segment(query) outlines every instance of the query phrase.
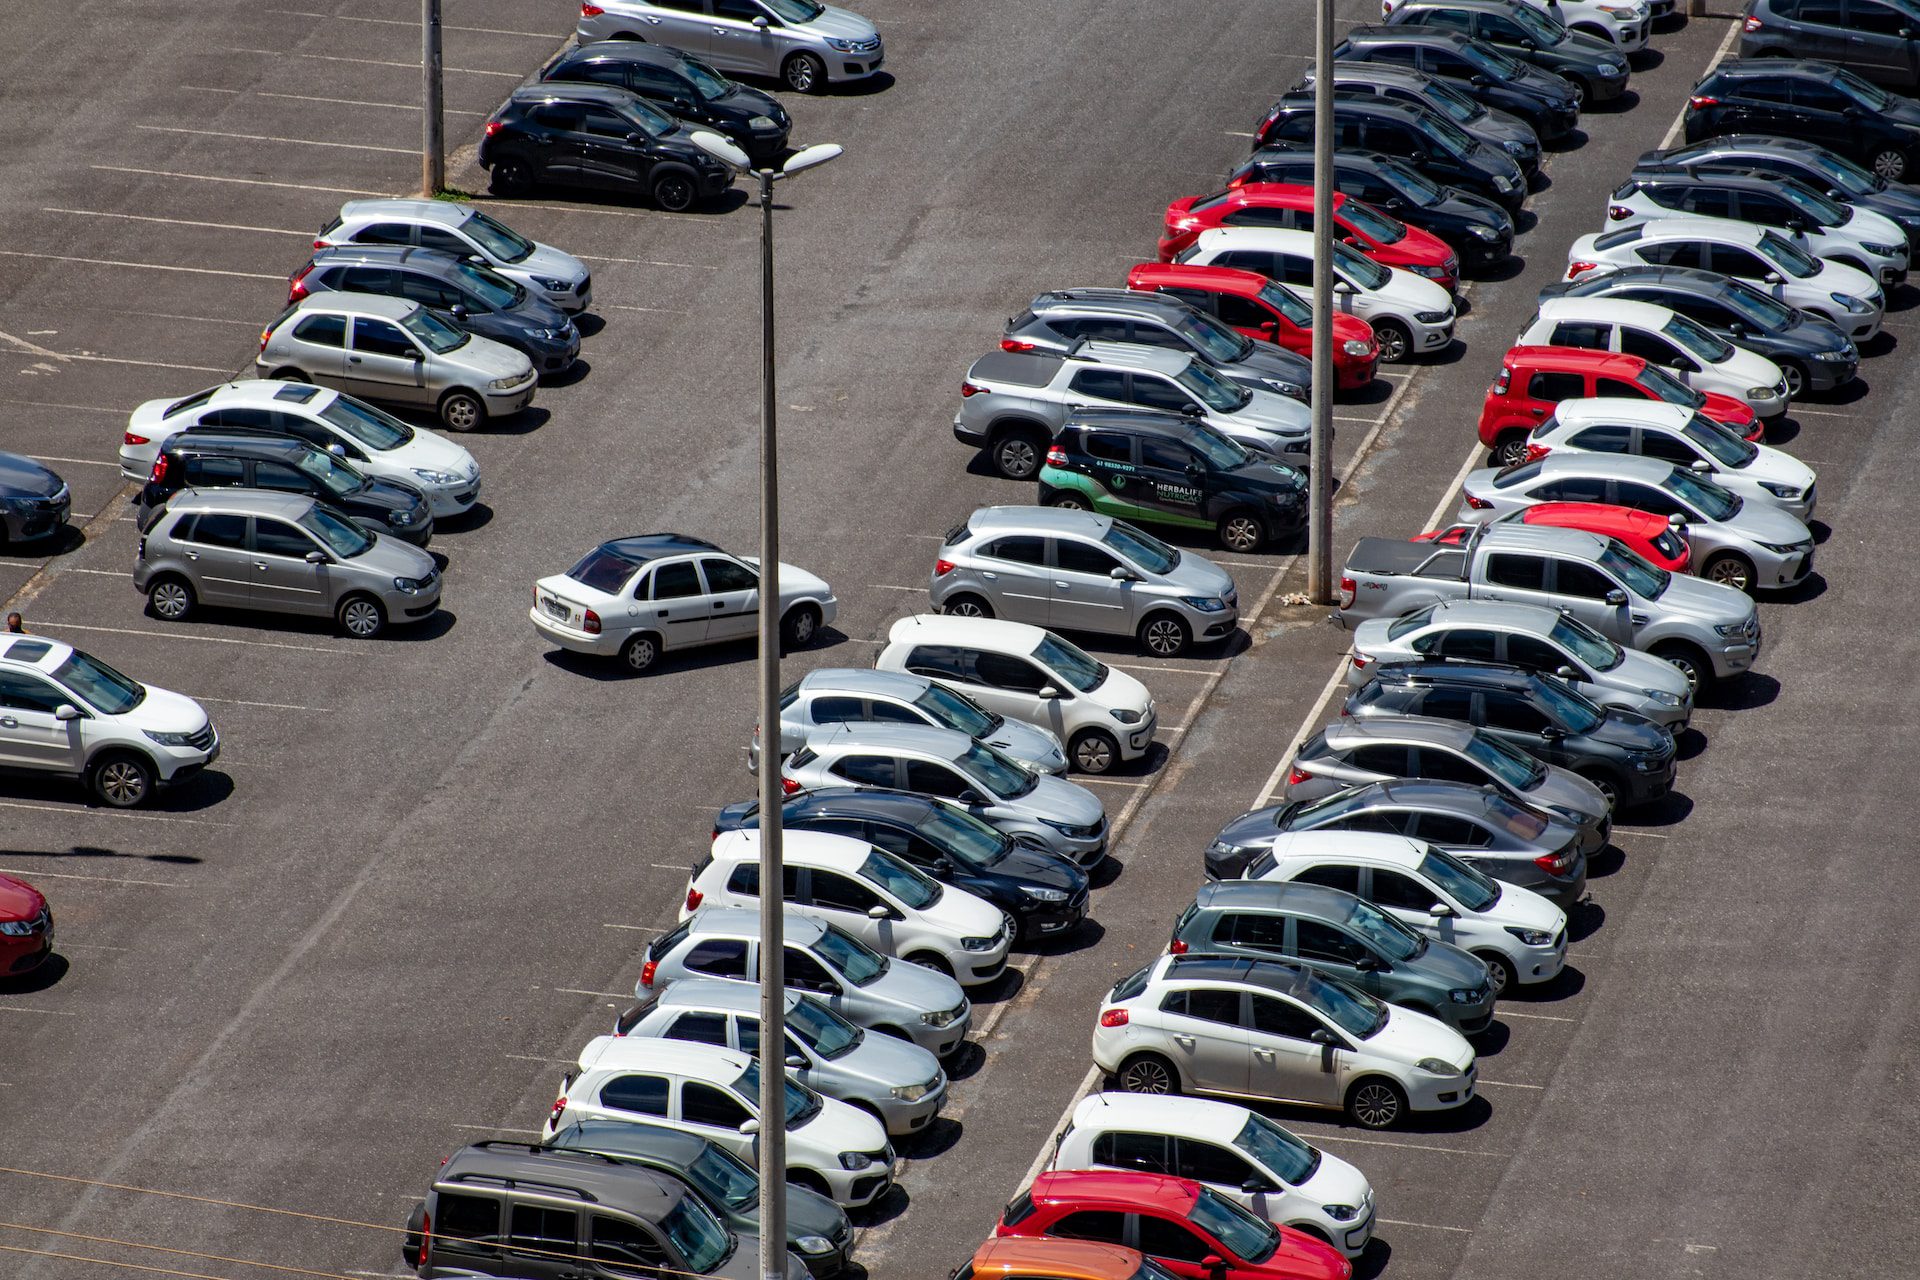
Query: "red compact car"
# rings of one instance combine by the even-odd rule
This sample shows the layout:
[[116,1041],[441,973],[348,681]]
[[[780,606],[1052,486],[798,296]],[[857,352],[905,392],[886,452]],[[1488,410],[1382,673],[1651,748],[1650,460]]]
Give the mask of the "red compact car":
[[[1659,568],[1678,573],[1686,573],[1690,560],[1690,546],[1684,535],[1672,527],[1669,521],[1652,513],[1608,504],[1575,502],[1549,502],[1526,507],[1517,515],[1517,523],[1575,529],[1616,539]],[[1462,545],[1479,525],[1458,525],[1414,536],[1414,541],[1432,541],[1450,545]]]
[[[1216,227],[1251,226],[1311,230],[1313,225],[1313,187],[1300,184],[1262,183],[1227,189],[1210,195],[1182,198],[1169,204],[1158,249],[1161,262],[1172,262],[1177,254],[1194,242],[1202,231]],[[1458,284],[1458,256],[1433,234],[1408,225],[1351,196],[1337,192],[1333,194],[1335,223],[1346,243],[1382,265],[1404,269],[1453,290]]]
[[[1268,341],[1301,355],[1311,358],[1311,306],[1287,287],[1256,272],[1223,267],[1141,263],[1130,269],[1126,286],[1134,291],[1163,293],[1181,299],[1249,337]],[[1359,317],[1336,312],[1333,319],[1335,381],[1337,389],[1358,389],[1372,382],[1380,352],[1370,325]]]
[[22,974],[37,968],[52,955],[54,928],[51,913],[44,896],[27,882],[0,874],[0,977]]
[[1660,400],[1693,408],[1752,442],[1760,439],[1765,426],[1745,402],[1720,394],[1697,392],[1639,356],[1554,346],[1515,346],[1505,354],[1500,371],[1485,400],[1478,428],[1480,442],[1493,452],[1497,465],[1509,465],[1525,460],[1528,436],[1561,400],[1597,396],[1617,396]]
[[1186,1280],[1350,1280],[1352,1265],[1333,1247],[1302,1232],[1272,1224],[1194,1181],[1133,1171],[1046,1172],[1006,1207],[995,1236],[1058,1236],[1134,1247]]

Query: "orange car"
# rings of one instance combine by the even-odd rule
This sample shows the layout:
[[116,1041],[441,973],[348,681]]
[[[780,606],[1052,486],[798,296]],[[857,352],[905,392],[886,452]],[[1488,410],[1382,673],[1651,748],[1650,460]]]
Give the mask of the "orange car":
[[952,1272],[949,1280],[1174,1280],[1167,1271],[1137,1251],[1116,1245],[1041,1237],[999,1237],[985,1241],[970,1262]]

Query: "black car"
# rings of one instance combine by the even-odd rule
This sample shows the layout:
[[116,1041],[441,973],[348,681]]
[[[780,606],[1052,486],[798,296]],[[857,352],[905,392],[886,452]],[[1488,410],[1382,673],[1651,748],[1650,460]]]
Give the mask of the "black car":
[[[1482,103],[1446,81],[1408,67],[1379,63],[1334,61],[1332,68],[1335,97],[1410,102],[1437,112],[1479,141],[1505,151],[1529,177],[1539,169],[1541,148],[1538,132],[1522,118]],[[1316,76],[1311,67],[1293,92],[1311,96]]]
[[1342,715],[1362,720],[1370,716],[1418,716],[1470,723],[1548,763],[1574,771],[1595,784],[1619,809],[1641,805],[1666,796],[1674,781],[1675,741],[1668,731],[1636,712],[1598,706],[1557,678],[1491,664],[1421,663],[1382,665],[1373,681],[1348,695]]
[[1155,412],[1080,412],[1071,414],[1050,447],[1039,475],[1040,501],[1049,506],[1092,510],[1133,521],[1214,530],[1223,547],[1245,553],[1302,530],[1307,519],[1306,478],[1300,470],[1248,449],[1207,426],[1178,415]]
[[1415,26],[1458,32],[1492,46],[1519,60],[1562,76],[1573,85],[1581,106],[1611,100],[1626,92],[1629,71],[1624,57],[1609,42],[1581,33],[1571,32],[1554,18],[1523,0],[1410,0],[1386,18],[1388,27]]
[[490,172],[490,188],[499,195],[521,195],[541,184],[598,188],[643,193],[660,209],[679,213],[720,195],[732,185],[734,170],[689,140],[690,131],[626,90],[602,85],[560,83],[520,87],[487,121],[476,161]]
[[175,492],[187,488],[239,487],[311,495],[369,529],[425,547],[435,529],[430,503],[422,491],[398,482],[366,477],[327,451],[304,440],[271,432],[219,427],[190,427],[166,439],[158,452],[150,475],[134,504],[137,518],[165,503]]
[[561,50],[539,73],[540,81],[594,83],[624,88],[677,119],[724,134],[757,162],[775,160],[786,148],[792,121],[786,110],[770,95],[729,80],[712,68],[672,47],[626,40],[589,43]]
[[37,461],[21,455],[0,452],[0,546],[41,538],[55,533],[65,526],[70,513],[71,497],[69,487],[57,474]]
[[[926,797],[906,793],[850,788],[826,788],[792,797],[781,806],[785,828],[851,836],[896,855],[939,881],[977,895],[1015,919],[1021,939],[1052,936],[1072,930],[1086,917],[1089,891],[1087,873],[1058,856],[1008,836],[960,809]],[[742,802],[721,809],[712,834],[758,827],[758,802]]]
[[1719,337],[1775,362],[1782,370],[1793,398],[1806,391],[1827,392],[1855,378],[1860,356],[1853,342],[1833,323],[1787,305],[1744,282],[1710,271],[1692,268],[1648,265],[1628,267],[1576,281],[1552,283],[1541,290],[1540,300],[1561,296],[1614,298],[1658,304],[1687,317]]
[[[1434,181],[1403,162],[1384,154],[1341,150],[1334,156],[1336,190],[1383,210],[1402,221],[1435,235],[1456,252],[1463,266],[1483,266],[1504,262],[1511,252],[1516,227],[1510,214],[1492,201]],[[1229,187],[1255,183],[1314,184],[1312,152],[1287,149],[1263,149],[1228,175]]]
[[1920,190],[1903,183],[1889,183],[1821,145],[1808,141],[1755,134],[1734,134],[1675,148],[1645,152],[1637,162],[1642,165],[1706,165],[1734,167],[1793,178],[1833,200],[1877,212],[1893,220],[1908,235],[1910,244],[1920,244]]
[[[1527,196],[1527,180],[1518,163],[1503,150],[1478,141],[1433,110],[1413,103],[1336,96],[1333,108],[1336,148],[1381,152],[1402,158],[1438,181],[1451,183],[1490,198],[1510,211],[1519,209]],[[1310,95],[1289,95],[1276,102],[1256,131],[1255,148],[1282,147],[1311,151],[1314,141],[1314,104]]]
[[1920,85],[1920,7],[1911,0],[1747,0],[1742,11],[1738,56],[1744,60],[1774,57],[1813,57],[1842,65],[1865,77],[1911,90]]
[[470,259],[436,249],[357,244],[321,250],[290,278],[290,302],[323,291],[367,293],[403,298],[420,303],[464,331],[498,341],[527,355],[537,370],[552,374],[570,368],[579,354],[580,334],[573,322],[546,298]]
[[1556,140],[1569,134],[1577,124],[1580,101],[1579,89],[1564,77],[1525,63],[1494,47],[1458,32],[1426,27],[1365,25],[1349,29],[1333,51],[1336,62],[1411,68],[1448,83],[1491,108],[1509,111],[1532,126],[1542,140]]
[[1725,62],[1694,85],[1685,115],[1685,139],[1690,143],[1732,134],[1763,133],[1815,142],[1863,165],[1890,183],[1904,180],[1920,159],[1920,104],[1890,94],[1846,70],[1824,62],[1765,59],[1756,62]]

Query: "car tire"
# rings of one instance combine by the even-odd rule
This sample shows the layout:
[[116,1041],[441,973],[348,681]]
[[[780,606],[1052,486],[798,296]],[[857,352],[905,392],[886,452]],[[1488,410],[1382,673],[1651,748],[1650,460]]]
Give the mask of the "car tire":
[[443,395],[438,405],[437,412],[441,422],[451,431],[462,433],[469,432],[484,424],[487,416],[483,401],[474,393],[463,388],[454,388]]
[[311,379],[300,370],[291,366],[274,371],[270,376],[271,379],[292,383],[311,385]]
[[651,670],[658,660],[660,652],[659,640],[650,633],[639,633],[629,638],[621,648],[619,654],[621,660],[631,674],[641,674]]
[[1495,467],[1500,468],[1516,465],[1526,458],[1528,434],[1522,431],[1511,430],[1498,436],[1495,445],[1491,451],[1491,458]]
[[1401,321],[1382,319],[1374,323],[1373,327],[1379,351],[1378,359],[1382,363],[1400,363],[1410,358],[1413,348],[1411,333]]
[[1222,516],[1216,526],[1217,538],[1224,549],[1240,553],[1257,552],[1267,540],[1267,529],[1259,514],[1251,508],[1244,507],[1228,511]]
[[1120,762],[1120,748],[1116,738],[1102,730],[1084,730],[1073,737],[1069,746],[1069,757],[1076,770],[1089,775],[1103,775],[1112,771]]
[[1477,951],[1472,953],[1486,965],[1489,971],[1492,990],[1496,999],[1505,997],[1514,985],[1514,969],[1510,960],[1502,954],[1494,951]]
[[1584,112],[1589,109],[1592,102],[1592,96],[1591,85],[1585,78],[1575,75],[1566,76],[1575,92],[1575,106],[1577,111]]
[[811,1170],[790,1168],[787,1174],[787,1182],[791,1185],[803,1188],[831,1200],[831,1191],[825,1179],[819,1174]]
[[1163,1096],[1173,1096],[1181,1093],[1181,1084],[1177,1069],[1169,1060],[1157,1054],[1143,1053],[1134,1056],[1123,1063],[1115,1077],[1115,1081],[1124,1092]]
[[1379,1076],[1369,1076],[1358,1081],[1349,1089],[1345,1101],[1345,1109],[1349,1118],[1363,1129],[1380,1130],[1391,1128],[1403,1119],[1408,1108],[1405,1092],[1394,1082]]
[[103,753],[89,765],[87,776],[88,788],[101,803],[115,809],[132,809],[146,802],[155,790],[156,772],[150,761],[136,753],[128,751],[110,751]]
[[1756,576],[1754,564],[1745,557],[1733,552],[1721,552],[1708,557],[1698,573],[1703,579],[1733,586],[1750,595],[1754,593]]
[[952,965],[946,958],[935,953],[922,951],[902,958],[909,963],[941,974],[952,979],[956,976]]
[[1070,491],[1055,491],[1046,498],[1045,505],[1062,510],[1089,510],[1089,503],[1079,492]]
[[1666,661],[1680,669],[1687,678],[1689,689],[1697,693],[1713,680],[1712,668],[1704,653],[1692,645],[1680,642],[1668,642],[1652,647],[1650,655]]
[[489,174],[489,189],[495,194],[503,196],[518,196],[528,193],[534,185],[532,168],[526,159],[510,155],[495,159]]
[[990,450],[995,471],[1004,478],[1019,481],[1036,479],[1044,461],[1047,446],[1045,434],[1033,425],[1023,424],[999,429],[994,434]]
[[1908,157],[1904,151],[1896,147],[1882,147],[1875,151],[1868,166],[1876,175],[1890,182],[1898,182],[1903,181],[1909,167]]
[[790,609],[781,619],[780,636],[783,654],[807,648],[817,636],[821,621],[820,611],[811,605],[803,604]]
[[1596,770],[1581,775],[1602,793],[1608,803],[1609,811],[1617,811],[1620,806],[1624,792],[1621,779],[1613,773],[1603,770]]
[[176,575],[169,574],[158,577],[149,585],[147,594],[149,607],[154,616],[164,621],[177,622],[186,620],[197,606],[196,592],[188,581]]
[[1809,380],[1808,369],[1799,361],[1781,360],[1779,364],[1787,387],[1790,399],[1798,399],[1805,393]]
[[941,607],[940,612],[948,616],[990,618],[995,616],[991,606],[983,598],[970,594],[961,594],[951,598]]
[[697,177],[691,171],[679,166],[656,166],[649,180],[649,198],[656,208],[666,212],[681,213],[689,210],[698,202],[699,188]]
[[1158,657],[1169,658],[1180,656],[1191,642],[1191,633],[1185,622],[1176,615],[1162,611],[1151,614],[1141,622],[1136,634],[1141,647]]
[[341,629],[357,639],[371,639],[379,635],[387,623],[385,608],[371,596],[357,592],[343,597],[336,609],[336,620]]
[[815,55],[803,52],[792,55],[783,63],[781,71],[782,80],[794,91],[805,94],[816,94],[824,92],[827,84],[827,72],[824,63]]

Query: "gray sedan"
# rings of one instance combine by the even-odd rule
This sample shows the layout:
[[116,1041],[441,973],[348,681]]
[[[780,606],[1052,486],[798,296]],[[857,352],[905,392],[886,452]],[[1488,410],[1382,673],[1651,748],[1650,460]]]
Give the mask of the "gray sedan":
[[15,454],[0,452],[0,545],[44,537],[57,532],[66,524],[71,508],[70,488],[57,474],[33,459]]
[[583,7],[576,29],[581,42],[627,38],[672,46],[723,71],[778,78],[802,94],[823,92],[828,84],[864,79],[878,73],[884,60],[883,40],[872,22],[854,12],[808,0],[713,0],[710,10],[698,0],[603,0]]

